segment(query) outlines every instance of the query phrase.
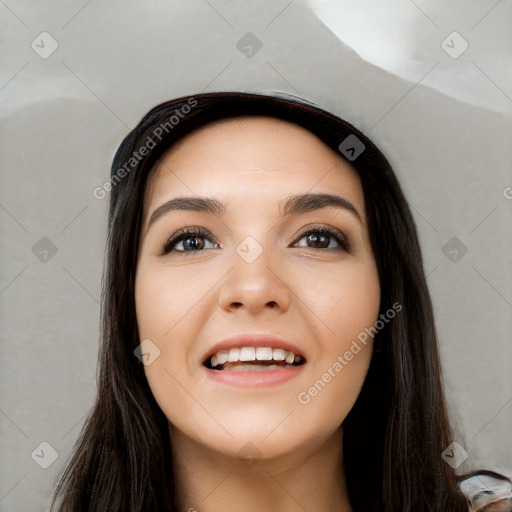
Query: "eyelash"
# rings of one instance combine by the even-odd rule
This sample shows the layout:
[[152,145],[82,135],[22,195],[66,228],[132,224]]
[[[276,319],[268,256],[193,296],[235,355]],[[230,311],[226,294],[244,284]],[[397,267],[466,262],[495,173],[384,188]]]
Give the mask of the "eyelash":
[[[172,247],[177,243],[190,238],[203,238],[216,245],[216,243],[210,232],[200,227],[189,227],[181,230],[174,234],[164,245],[161,255],[163,256],[172,252],[186,255],[195,254],[202,251],[200,250],[193,250],[189,251],[177,250]],[[323,226],[324,227],[312,228],[305,232],[300,236],[299,240],[312,233],[330,237],[335,239],[339,245],[336,249],[341,249],[349,253],[351,252],[351,247],[347,238],[342,232],[336,229]],[[320,250],[333,250],[333,248],[320,248]]]

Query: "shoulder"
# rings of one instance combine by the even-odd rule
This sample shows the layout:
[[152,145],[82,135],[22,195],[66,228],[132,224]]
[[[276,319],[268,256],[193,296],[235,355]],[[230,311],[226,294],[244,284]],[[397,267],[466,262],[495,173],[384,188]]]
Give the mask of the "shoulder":
[[503,474],[488,470],[479,470],[458,477],[460,488],[468,500],[468,508],[469,512],[512,512],[512,482],[511,478]]

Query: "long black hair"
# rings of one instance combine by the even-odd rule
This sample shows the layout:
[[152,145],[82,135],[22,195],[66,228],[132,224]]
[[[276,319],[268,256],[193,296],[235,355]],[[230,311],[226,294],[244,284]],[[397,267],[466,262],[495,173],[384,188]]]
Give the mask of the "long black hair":
[[397,303],[404,309],[376,334],[374,352],[365,382],[355,404],[343,423],[343,458],[350,502],[354,512],[467,512],[466,500],[458,488],[455,471],[440,456],[453,440],[444,395],[432,303],[427,286],[416,228],[410,209],[388,161],[371,140],[349,123],[316,105],[294,96],[278,93],[212,92],[182,97],[154,106],[122,141],[114,157],[110,182],[94,192],[99,199],[110,190],[109,228],[102,287],[101,336],[96,399],[69,460],[61,475],[53,497],[52,509],[61,512],[96,512],[175,511],[177,490],[171,464],[172,457],[167,419],[155,401],[145,376],[143,366],[133,352],[140,343],[136,318],[134,288],[138,249],[142,223],[142,204],[150,172],[158,158],[184,135],[211,121],[241,115],[268,115],[295,123],[307,129],[349,161],[359,174],[363,190],[370,238],[378,269],[381,289],[381,314]]

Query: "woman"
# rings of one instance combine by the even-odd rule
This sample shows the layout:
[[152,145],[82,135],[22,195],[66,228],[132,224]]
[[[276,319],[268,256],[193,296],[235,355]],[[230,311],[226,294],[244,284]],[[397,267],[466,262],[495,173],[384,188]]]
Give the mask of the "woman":
[[390,165],[373,143],[349,123],[298,97],[220,91],[179,98],[154,107],[122,142],[114,158],[110,182],[94,194],[111,190],[107,257],[103,281],[102,336],[97,399],[55,493],[53,507],[60,498],[59,511],[290,510],[341,511],[467,511],[468,505],[453,468],[441,455],[453,442],[444,399],[434,318],[413,217]]

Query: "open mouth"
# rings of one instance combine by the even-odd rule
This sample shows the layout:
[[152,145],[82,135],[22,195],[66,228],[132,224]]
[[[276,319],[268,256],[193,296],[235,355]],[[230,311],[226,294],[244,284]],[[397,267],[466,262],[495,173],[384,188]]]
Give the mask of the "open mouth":
[[256,371],[275,370],[283,368],[289,368],[305,364],[305,359],[302,355],[294,353],[290,351],[268,347],[241,347],[228,350],[221,350],[206,359],[203,364],[207,369],[222,371],[226,370],[237,371]]

